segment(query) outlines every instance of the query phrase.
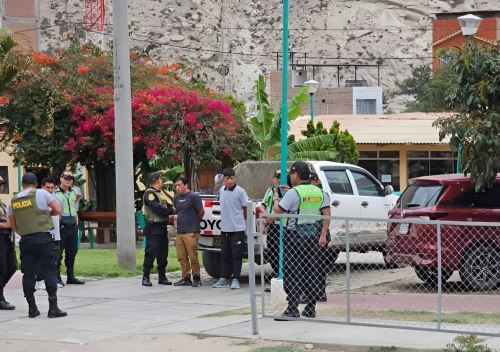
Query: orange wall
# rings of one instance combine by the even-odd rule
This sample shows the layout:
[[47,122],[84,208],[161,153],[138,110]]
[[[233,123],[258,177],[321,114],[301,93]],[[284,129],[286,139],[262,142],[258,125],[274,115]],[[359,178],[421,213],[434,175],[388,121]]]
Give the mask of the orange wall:
[[[460,30],[460,26],[457,19],[442,19],[442,20],[433,20],[433,43],[438,41]],[[481,23],[478,29],[477,36],[494,41],[500,40],[500,18],[493,17],[489,18],[484,18]],[[436,72],[440,67],[439,59],[436,54],[438,50],[454,47],[462,47],[466,41],[466,37],[461,34],[457,34],[457,35],[437,45],[433,45],[433,72]],[[483,44],[485,42],[477,41],[478,44]]]

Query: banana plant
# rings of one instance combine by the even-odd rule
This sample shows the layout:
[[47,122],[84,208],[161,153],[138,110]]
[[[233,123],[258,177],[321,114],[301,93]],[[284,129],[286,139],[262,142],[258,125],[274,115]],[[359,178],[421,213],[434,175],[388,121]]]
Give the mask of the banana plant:
[[31,57],[23,49],[8,30],[0,27],[0,94],[7,87],[15,76],[20,72],[27,69],[32,64]]
[[338,161],[338,153],[335,147],[337,135],[325,134],[301,140],[293,143],[288,146],[288,153],[290,160],[313,160]]
[[[263,75],[260,74],[253,88],[256,96],[256,106],[257,114],[249,119],[252,132],[260,147],[260,160],[271,160],[270,151],[272,147],[279,147],[281,142],[281,110],[273,110],[269,102],[269,97],[266,91],[266,82]],[[295,120],[301,113],[302,105],[307,102],[308,96],[308,91],[307,87],[302,87],[294,97],[289,102],[287,116],[289,121]]]

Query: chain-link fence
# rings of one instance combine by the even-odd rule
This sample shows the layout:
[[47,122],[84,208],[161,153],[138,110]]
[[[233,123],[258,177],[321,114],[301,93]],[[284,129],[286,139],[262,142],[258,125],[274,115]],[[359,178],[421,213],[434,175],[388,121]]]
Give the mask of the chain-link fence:
[[[302,320],[425,329],[500,336],[500,222],[493,223],[432,221],[421,218],[390,220],[326,217],[317,216],[315,223],[301,224],[301,215],[286,215],[282,221],[285,226],[280,226],[279,219],[267,217],[257,220],[255,241],[265,245],[255,247],[258,264],[257,277],[263,278],[255,289],[255,295],[262,298],[262,315],[280,320]],[[319,239],[323,219],[330,220],[329,232],[325,244]],[[289,228],[294,221],[296,228]]]

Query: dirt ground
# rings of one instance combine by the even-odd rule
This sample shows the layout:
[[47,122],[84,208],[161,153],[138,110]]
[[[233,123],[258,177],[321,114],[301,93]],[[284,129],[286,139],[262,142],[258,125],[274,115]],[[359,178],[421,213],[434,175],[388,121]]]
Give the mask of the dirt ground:
[[321,352],[334,351],[332,350],[316,348],[313,344],[292,344],[288,343],[253,339],[238,339],[218,337],[211,337],[182,334],[170,334],[166,335],[143,335],[129,336],[109,339],[82,345],[66,342],[51,342],[8,340],[0,340],[0,351],[5,352],[29,352],[33,351],[42,352],[97,352],[101,351],[112,352],[156,352],[160,351],[177,352],[195,351],[212,352],[299,352],[306,351]]

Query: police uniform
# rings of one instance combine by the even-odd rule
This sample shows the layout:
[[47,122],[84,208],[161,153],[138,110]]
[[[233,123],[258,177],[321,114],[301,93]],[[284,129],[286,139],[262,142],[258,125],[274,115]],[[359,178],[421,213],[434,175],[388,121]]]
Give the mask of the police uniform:
[[33,318],[41,314],[36,305],[34,294],[35,290],[35,276],[38,272],[44,277],[46,288],[49,298],[48,318],[62,317],[68,315],[57,307],[57,265],[58,249],[55,245],[50,231],[54,228],[50,214],[49,203],[55,201],[54,196],[44,190],[34,188],[37,182],[35,174],[28,173],[23,176],[22,183],[29,186],[12,199],[8,212],[17,232],[21,236],[20,243],[20,251],[23,291],[29,306],[29,317]]
[[316,302],[323,299],[325,288],[324,256],[323,252],[326,248],[320,248],[318,243],[322,229],[322,222],[315,218],[309,218],[303,215],[321,215],[322,209],[329,208],[330,199],[328,195],[319,188],[306,182],[297,185],[285,194],[279,205],[286,213],[302,215],[298,218],[291,218],[287,220],[284,236],[284,275],[283,282],[289,305],[287,309],[283,315],[291,317],[299,317],[298,303],[306,303],[306,307],[303,312],[303,316],[313,318],[315,317],[315,306]]
[[[0,310],[11,310],[15,309],[15,306],[6,301],[3,292],[6,285],[15,271],[15,253],[12,229],[10,228],[0,228]],[[0,200],[0,222],[5,223],[7,222],[7,212],[6,205]],[[3,177],[0,177],[0,184],[4,183]]]
[[[146,222],[144,233],[146,240],[146,245],[143,266],[143,279],[142,284],[145,286],[151,286],[150,277],[150,272],[153,267],[154,260],[156,259],[159,277],[158,284],[171,285],[171,283],[166,277],[166,272],[168,252],[168,230],[167,228],[169,216],[173,214],[173,208],[171,205],[171,199],[160,190],[150,187],[145,192],[143,198],[143,211]],[[151,182],[161,177],[161,173],[152,173],[148,178]]]
[[[270,263],[271,266],[275,273],[278,273],[279,269],[279,227],[279,219],[273,219],[275,220],[267,225],[267,235],[266,242],[267,246],[266,257],[266,261]],[[274,212],[273,206],[274,200],[275,187],[271,187],[266,190],[264,197],[263,202],[266,208],[266,212],[273,214]],[[283,193],[281,189],[277,188],[278,195],[280,199],[283,198]],[[276,177],[276,173],[274,177]]]
[[[61,237],[58,261],[58,271],[57,275],[59,284],[63,285],[60,273],[60,269],[62,261],[63,255],[67,273],[67,284],[84,284],[84,281],[79,280],[75,277],[74,270],[75,261],[78,250],[78,215],[76,207],[77,201],[77,194],[71,187],[66,191],[59,186],[55,189],[55,195],[60,201],[64,210],[59,221],[60,237]],[[72,173],[66,172],[61,177],[73,177]]]

